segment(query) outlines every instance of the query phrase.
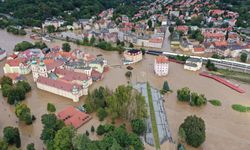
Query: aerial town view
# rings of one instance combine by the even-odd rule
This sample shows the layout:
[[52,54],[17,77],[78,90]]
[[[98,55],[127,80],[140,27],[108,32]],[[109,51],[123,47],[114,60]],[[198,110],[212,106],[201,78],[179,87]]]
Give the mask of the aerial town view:
[[0,0],[0,150],[231,150],[250,149],[250,0],[59,0]]

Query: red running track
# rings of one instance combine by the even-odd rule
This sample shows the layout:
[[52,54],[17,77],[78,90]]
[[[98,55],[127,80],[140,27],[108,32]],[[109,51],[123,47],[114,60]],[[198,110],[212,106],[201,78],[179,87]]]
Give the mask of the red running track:
[[214,75],[212,75],[206,72],[201,72],[203,73],[199,73],[199,75],[209,78],[213,79],[227,86],[236,91],[240,93],[244,93],[246,92],[242,89],[233,84],[222,78],[218,76]]

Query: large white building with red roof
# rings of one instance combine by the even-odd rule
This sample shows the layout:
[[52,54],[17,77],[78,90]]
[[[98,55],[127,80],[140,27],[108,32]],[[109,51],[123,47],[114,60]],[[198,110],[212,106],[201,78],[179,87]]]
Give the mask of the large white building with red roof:
[[103,78],[104,67],[108,64],[106,64],[106,60],[99,58],[94,57],[96,56],[89,55],[79,50],[76,50],[72,52],[53,52],[46,54],[45,58],[37,59],[32,60],[31,67],[33,78],[37,85],[37,88],[46,91],[71,99],[75,102],[78,102],[81,96],[88,94],[88,89],[90,85],[92,85],[93,81],[97,81]]
[[166,76],[168,74],[169,70],[169,61],[167,57],[165,56],[158,56],[155,58],[154,67],[154,71],[156,75],[161,76]]
[[37,61],[33,61],[32,64],[32,72],[34,81],[37,83],[37,87],[42,90],[43,90],[71,99],[75,102],[78,102],[80,97],[88,94],[88,88],[92,83],[92,78],[86,74],[84,73],[76,72],[72,70],[69,70],[63,69],[63,63],[60,61],[55,61],[51,63],[47,64],[42,60],[40,60],[38,64]]

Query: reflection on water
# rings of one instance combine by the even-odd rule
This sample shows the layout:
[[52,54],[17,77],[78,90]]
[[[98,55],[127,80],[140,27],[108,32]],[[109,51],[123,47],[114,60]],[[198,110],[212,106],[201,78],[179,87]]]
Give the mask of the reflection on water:
[[[147,54],[142,62],[133,65],[131,83],[149,81],[151,85],[157,88],[162,88],[163,82],[168,79],[170,87],[174,92],[166,96],[165,106],[170,127],[170,130],[173,135],[173,139],[177,141],[177,133],[179,125],[181,124],[186,116],[194,114],[203,118],[206,123],[206,141],[200,149],[212,150],[217,149],[225,149],[229,150],[248,149],[250,144],[249,137],[250,139],[250,114],[245,113],[245,114],[236,112],[231,109],[231,105],[235,103],[245,104],[250,106],[250,85],[241,84],[242,88],[247,90],[245,94],[240,94],[210,79],[199,76],[198,73],[191,72],[184,70],[182,65],[171,63],[170,66],[170,72],[168,76],[160,78],[155,76],[152,69],[153,65],[154,56],[148,56]],[[32,142],[34,142],[38,150],[41,150],[43,146],[40,136],[42,128],[40,120],[42,114],[46,113],[46,107],[48,102],[54,103],[59,111],[60,110],[69,105],[78,105],[84,102],[84,96],[79,103],[74,103],[70,100],[41,90],[37,90],[35,85],[32,81],[32,76],[28,74],[27,78],[32,86],[32,92],[28,94],[26,99],[24,102],[30,107],[32,112],[37,118],[33,125],[29,126],[19,123],[14,113],[14,107],[7,104],[0,95],[0,111],[1,115],[0,120],[0,134],[2,137],[2,131],[4,127],[9,125],[19,127],[21,132],[22,140],[22,148],[25,149],[26,145]],[[220,108],[209,105],[199,108],[191,107],[187,104],[181,103],[176,100],[176,90],[185,86],[189,86],[192,91],[205,94],[208,99],[220,99],[223,104]],[[110,71],[105,74],[104,80],[94,84],[91,88],[91,90],[99,86],[106,86],[114,90],[119,85],[129,83],[124,74],[127,71],[125,66],[120,67],[110,68]],[[121,56],[115,52],[108,52],[99,50],[99,49],[80,46],[72,44],[72,48],[79,48],[95,55],[102,54],[107,61],[109,65],[121,65]],[[1,47],[11,52],[15,44],[24,40],[32,41],[26,37],[19,37],[9,34],[4,31],[0,30],[0,47]],[[98,121],[94,118],[89,122],[78,130],[79,132],[84,133],[85,129],[90,130],[91,125],[99,125]],[[61,41],[57,41],[48,44],[49,46],[62,45]],[[0,62],[0,75],[3,75],[2,67],[5,61]],[[162,149],[167,149],[164,145]],[[146,149],[150,149],[147,145]]]

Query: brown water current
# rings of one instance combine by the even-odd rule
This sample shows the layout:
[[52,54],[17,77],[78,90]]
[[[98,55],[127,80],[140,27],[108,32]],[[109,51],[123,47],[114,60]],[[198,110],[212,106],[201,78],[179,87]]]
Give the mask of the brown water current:
[[[167,80],[173,92],[165,96],[165,107],[171,132],[175,141],[178,139],[177,134],[179,126],[188,115],[196,115],[203,118],[205,120],[206,128],[206,140],[199,150],[230,150],[249,149],[250,145],[250,113],[240,113],[232,110],[231,105],[234,104],[250,105],[250,85],[245,84],[234,81],[232,82],[239,84],[242,88],[246,90],[246,93],[241,94],[213,80],[199,76],[197,73],[184,70],[182,65],[170,63],[170,69],[168,77],[158,77],[153,74],[153,64],[155,56],[146,55],[143,60],[137,64],[133,65],[132,76],[130,80],[131,83],[149,81],[151,85],[161,90],[164,81]],[[37,150],[41,150],[44,146],[40,138],[41,130],[42,132],[41,116],[46,113],[47,102],[54,103],[58,111],[69,105],[77,106],[84,103],[84,97],[82,97],[79,103],[73,103],[71,100],[43,91],[37,89],[35,84],[32,80],[32,75],[28,75],[27,78],[32,87],[32,92],[30,92],[24,102],[30,107],[32,112],[37,118],[33,125],[28,126],[18,122],[14,112],[14,106],[10,106],[0,93],[0,136],[2,136],[2,131],[5,126],[14,126],[19,127],[21,133],[22,143],[22,149],[24,150],[27,144],[34,142]],[[108,60],[108,64],[111,66],[109,72],[105,73],[105,79],[92,85],[90,89],[91,90],[100,86],[106,86],[114,90],[118,85],[127,84],[129,80],[124,75],[127,70],[125,66],[122,65],[121,56],[116,52],[107,52],[95,48],[79,46],[71,43],[72,49],[79,48],[89,53],[97,55],[102,54],[104,58]],[[188,104],[178,102],[176,96],[176,90],[186,86],[188,87],[193,91],[203,94],[209,99],[219,99],[222,103],[222,107],[215,107],[208,103],[207,105],[199,108],[189,106]],[[0,29],[0,47],[7,50],[9,54],[12,52],[15,44],[24,40],[31,41],[28,37],[15,36]],[[93,119],[78,130],[79,133],[85,133],[86,130],[90,131],[91,124],[97,127],[100,123],[94,114]],[[59,41],[55,41],[47,44],[50,46],[60,45],[64,42]],[[5,60],[0,63],[0,75],[3,76],[3,67]],[[163,143],[161,150],[166,150],[170,149],[167,144]],[[94,135],[90,134],[92,139],[99,139]],[[146,149],[153,149],[151,146],[146,145]],[[192,150],[195,148],[187,147],[188,150]],[[112,66],[114,65],[120,65],[122,66]]]

